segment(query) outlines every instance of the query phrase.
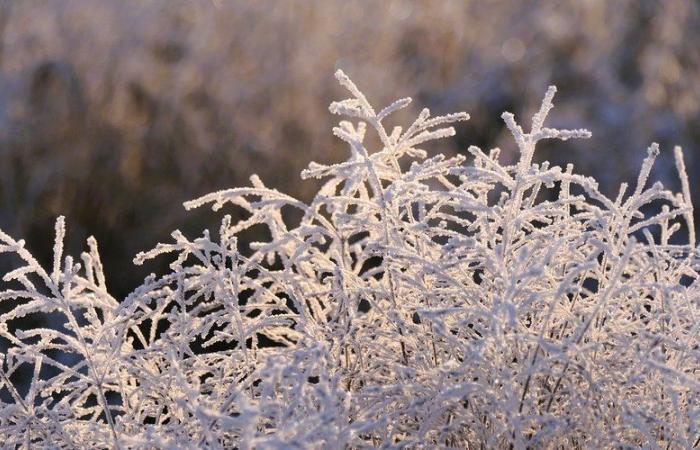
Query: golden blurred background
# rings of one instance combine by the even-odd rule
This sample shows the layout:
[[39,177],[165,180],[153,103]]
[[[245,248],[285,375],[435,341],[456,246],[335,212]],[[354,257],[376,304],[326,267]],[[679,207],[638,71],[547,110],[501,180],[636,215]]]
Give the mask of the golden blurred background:
[[377,106],[408,95],[414,97],[412,115],[426,105],[436,113],[466,110],[473,118],[459,128],[456,138],[431,148],[436,152],[465,152],[466,146],[502,147],[504,158],[513,160],[515,149],[499,117],[505,109],[527,118],[538,105],[549,83],[560,88],[550,125],[590,128],[593,139],[542,147],[535,159],[561,164],[572,160],[579,172],[599,178],[603,191],[611,195],[621,181],[634,181],[646,147],[654,140],[663,146],[654,177],[677,189],[671,148],[676,143],[684,147],[695,199],[700,199],[700,5],[695,0],[469,1],[361,1],[339,0],[296,1],[162,0],[0,0],[0,228],[14,236],[26,238],[30,249],[50,261],[54,217],[65,214],[69,228],[68,249],[76,255],[90,233],[98,237],[111,291],[120,296],[132,290],[148,272],[163,269],[156,265],[134,270],[131,260],[136,253],[167,239],[175,227],[193,234],[217,223],[218,214],[202,211],[186,214],[181,202],[215,190],[247,184],[249,175],[257,172],[267,184],[308,201],[317,185],[299,180],[299,172],[311,161],[341,161],[347,151],[329,132],[336,119],[327,112],[329,102],[344,95],[331,75],[341,67]]

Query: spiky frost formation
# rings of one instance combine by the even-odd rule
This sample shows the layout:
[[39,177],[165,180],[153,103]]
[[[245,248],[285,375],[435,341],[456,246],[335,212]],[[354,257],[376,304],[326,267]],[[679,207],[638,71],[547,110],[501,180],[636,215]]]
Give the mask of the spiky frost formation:
[[[468,149],[475,161],[466,166],[464,156],[427,158],[423,143],[455,134],[449,123],[469,119],[465,112],[433,118],[425,108],[408,128],[385,129],[384,119],[411,102],[401,99],[377,113],[345,73],[335,75],[352,97],[331,104],[330,112],[347,117],[332,132],[350,146],[349,160],[331,166],[312,163],[302,176],[327,180],[309,205],[267,187],[255,176],[250,187],[216,192],[184,204],[188,208],[231,205],[247,211],[247,218],[235,224],[225,215],[216,239],[207,231],[194,241],[175,231],[172,242],[136,256],[136,264],[165,253],[176,256],[169,273],[150,277],[121,303],[108,294],[96,245],[92,238],[80,265],[63,255],[64,219],[57,220],[54,265],[50,272],[42,268],[20,242],[0,232],[0,252],[15,254],[22,263],[3,277],[8,286],[1,293],[0,435],[8,448],[328,448],[399,447],[520,448],[545,446],[575,448],[648,446],[691,447],[700,440],[700,302],[698,263],[688,183],[680,148],[674,152],[683,190],[678,195],[646,181],[660,148],[653,143],[631,194],[624,184],[614,200],[599,193],[595,180],[549,164],[533,162],[538,140],[589,137],[587,130],[559,130],[544,127],[556,89],[550,88],[527,134],[510,113],[502,115],[519,148],[520,160],[512,166],[499,163],[499,150]],[[268,239],[239,251],[237,236],[248,229],[266,227]],[[17,319],[49,315],[53,329],[32,328]],[[691,245],[673,245],[670,238],[684,226],[689,224]],[[363,140],[368,131],[376,133],[382,148],[371,152]],[[302,218],[293,224],[282,213],[283,207],[300,210]]]

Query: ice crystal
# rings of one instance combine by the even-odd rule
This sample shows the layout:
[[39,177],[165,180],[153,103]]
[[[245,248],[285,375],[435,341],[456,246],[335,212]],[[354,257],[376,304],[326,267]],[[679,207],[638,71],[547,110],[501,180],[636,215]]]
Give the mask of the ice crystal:
[[[406,97],[377,112],[353,82],[340,70],[335,76],[351,97],[331,104],[329,112],[345,117],[332,132],[350,147],[347,161],[330,165],[311,163],[301,176],[326,180],[309,205],[251,179],[251,186],[215,192],[184,204],[189,209],[203,206],[240,208],[247,216],[236,224],[226,214],[215,237],[208,230],[194,240],[175,230],[172,241],[136,256],[135,263],[172,254],[171,272],[151,276],[121,302],[109,295],[94,238],[78,263],[63,253],[64,219],[57,220],[53,267],[45,270],[19,242],[0,231],[0,252],[16,255],[20,265],[3,276],[6,286],[1,292],[0,435],[6,448],[402,448],[425,447],[494,448],[694,447],[700,441],[700,298],[692,205],[681,150],[674,150],[683,192],[673,193],[647,180],[660,146],[651,144],[632,192],[623,183],[615,200],[602,195],[594,179],[535,160],[539,140],[590,137],[588,130],[561,130],[544,127],[556,90],[550,87],[527,133],[510,112],[502,114],[521,156],[513,166],[499,162],[499,149],[468,148],[474,163],[466,164],[466,157],[427,156],[426,143],[454,135],[453,123],[469,119],[466,112],[435,117],[425,108],[410,126],[386,128],[386,119],[412,102]],[[239,247],[238,238],[248,229],[265,227],[268,239]],[[34,328],[32,317],[50,317],[51,328]],[[372,151],[364,140],[368,132],[375,133],[380,147]],[[675,243],[680,230],[688,231],[689,245]]]

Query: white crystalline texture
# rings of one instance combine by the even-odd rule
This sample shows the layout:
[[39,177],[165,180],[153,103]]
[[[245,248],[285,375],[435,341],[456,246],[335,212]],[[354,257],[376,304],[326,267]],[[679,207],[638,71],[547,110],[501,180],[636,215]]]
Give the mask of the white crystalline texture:
[[[6,448],[362,448],[371,447],[538,448],[691,448],[700,442],[700,256],[695,246],[693,213],[682,151],[674,150],[683,192],[675,194],[648,180],[655,157],[668,157],[653,143],[630,196],[624,184],[613,201],[599,192],[595,180],[536,159],[538,140],[591,137],[587,130],[560,130],[544,127],[556,90],[551,86],[527,133],[510,112],[503,115],[521,156],[516,165],[503,165],[498,150],[467,149],[474,159],[427,157],[426,143],[455,134],[452,124],[470,118],[464,113],[432,118],[426,108],[411,125],[386,131],[382,120],[411,103],[402,98],[377,113],[354,83],[341,70],[335,75],[351,98],[333,103],[329,111],[346,117],[332,132],[350,146],[349,160],[333,165],[311,163],[302,176],[326,180],[313,201],[307,205],[252,178],[252,186],[216,192],[186,203],[186,207],[238,208],[246,213],[238,223],[225,214],[218,232],[193,239],[176,230],[172,242],[136,256],[137,264],[164,254],[173,256],[170,273],[151,276],[121,302],[109,295],[95,239],[78,262],[63,254],[64,218],[57,220],[53,266],[45,270],[21,242],[0,231],[0,253],[14,255],[17,267],[4,275],[0,303],[0,435]],[[242,233],[267,228],[260,241],[238,246]],[[365,134],[376,133],[380,148],[366,148]],[[282,208],[301,212],[293,222]]]

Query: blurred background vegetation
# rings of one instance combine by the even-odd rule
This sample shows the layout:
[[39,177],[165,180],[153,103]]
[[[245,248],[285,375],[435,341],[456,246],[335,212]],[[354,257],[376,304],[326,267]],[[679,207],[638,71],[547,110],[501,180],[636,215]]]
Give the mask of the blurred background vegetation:
[[54,217],[65,214],[69,228],[68,250],[78,255],[88,234],[98,238],[111,292],[122,297],[158,266],[134,270],[131,260],[137,252],[169,239],[168,233],[176,227],[195,235],[218,222],[217,215],[207,211],[186,214],[180,203],[213,190],[247,184],[250,173],[258,173],[267,184],[308,201],[317,185],[301,181],[298,174],[312,159],[321,162],[341,161],[347,151],[329,132],[335,120],[326,110],[329,102],[343,95],[331,74],[341,67],[378,106],[404,96],[414,96],[413,115],[425,105],[436,113],[466,110],[473,118],[459,128],[457,138],[433,147],[434,152],[464,153],[469,144],[502,148],[503,158],[514,160],[514,147],[499,117],[505,109],[527,118],[538,105],[549,83],[559,87],[551,126],[590,128],[593,139],[542,147],[535,159],[561,164],[572,160],[580,173],[598,177],[603,191],[613,196],[620,181],[634,181],[647,145],[656,140],[663,148],[653,176],[678,189],[671,149],[675,143],[684,147],[696,204],[700,199],[700,3],[694,0],[470,1],[361,1],[339,0],[299,1],[160,0],[0,0],[0,229],[27,240],[29,249],[50,262]]

